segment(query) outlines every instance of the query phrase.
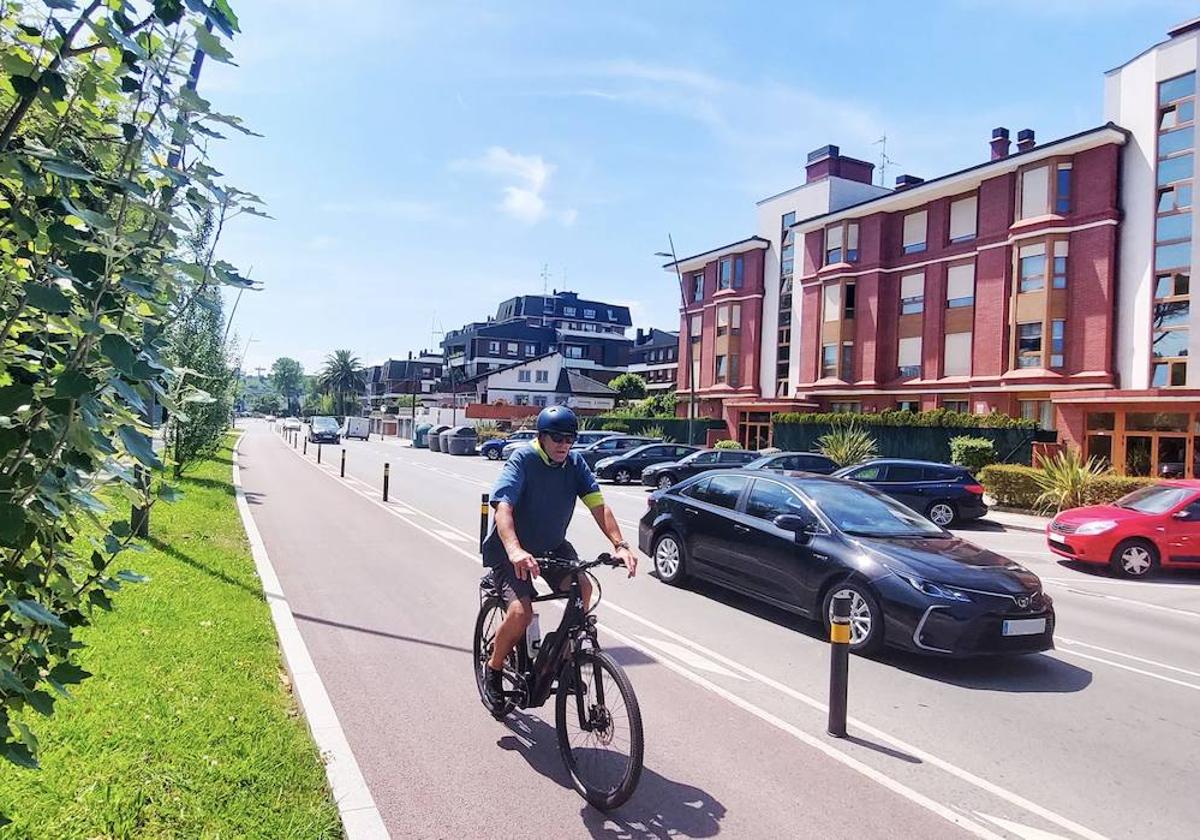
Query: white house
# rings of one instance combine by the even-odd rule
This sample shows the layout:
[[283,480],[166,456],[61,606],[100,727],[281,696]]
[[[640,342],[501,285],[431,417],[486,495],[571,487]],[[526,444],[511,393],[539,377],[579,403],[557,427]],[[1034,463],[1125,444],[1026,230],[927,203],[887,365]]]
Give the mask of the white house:
[[526,405],[534,407],[563,404],[573,408],[588,410],[607,410],[614,407],[617,394],[615,390],[577,371],[564,365],[564,358],[558,351],[545,354],[492,371],[467,381],[464,385],[474,386],[478,401],[491,404]]

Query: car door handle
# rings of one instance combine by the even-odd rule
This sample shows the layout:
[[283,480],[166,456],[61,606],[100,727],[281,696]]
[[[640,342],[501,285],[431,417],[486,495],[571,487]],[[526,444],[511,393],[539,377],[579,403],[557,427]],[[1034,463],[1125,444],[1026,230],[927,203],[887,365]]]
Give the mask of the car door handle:
[[739,524],[734,523],[733,527],[735,531],[746,533],[750,533],[751,529],[749,527]]
[[694,516],[699,515],[699,511],[695,509],[689,508],[684,508],[684,512],[689,515]]

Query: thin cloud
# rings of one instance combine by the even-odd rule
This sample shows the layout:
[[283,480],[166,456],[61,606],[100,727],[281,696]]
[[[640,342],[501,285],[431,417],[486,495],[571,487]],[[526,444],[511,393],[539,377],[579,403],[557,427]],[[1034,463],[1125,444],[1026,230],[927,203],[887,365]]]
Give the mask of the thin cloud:
[[[479,172],[509,183],[503,187],[503,197],[498,208],[513,219],[528,225],[536,224],[548,216],[548,205],[544,194],[556,167],[538,155],[519,154],[499,146],[492,146],[479,158],[453,161],[450,165],[451,171],[464,172]],[[572,208],[560,212],[558,219],[568,226],[574,223],[577,214]]]

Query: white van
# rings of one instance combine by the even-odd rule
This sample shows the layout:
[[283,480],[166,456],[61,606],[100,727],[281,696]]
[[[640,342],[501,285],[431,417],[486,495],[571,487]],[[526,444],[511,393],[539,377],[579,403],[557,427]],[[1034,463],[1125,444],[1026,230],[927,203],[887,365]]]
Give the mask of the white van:
[[346,417],[341,429],[341,436],[344,438],[358,438],[362,440],[368,440],[370,424],[368,418],[358,417]]

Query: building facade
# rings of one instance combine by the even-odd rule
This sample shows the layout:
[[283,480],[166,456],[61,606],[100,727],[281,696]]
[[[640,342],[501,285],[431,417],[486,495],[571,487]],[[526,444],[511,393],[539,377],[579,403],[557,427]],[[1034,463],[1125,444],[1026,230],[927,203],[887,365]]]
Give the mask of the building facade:
[[529,407],[531,413],[550,405],[560,404],[589,413],[595,413],[613,408],[617,397],[615,390],[571,367],[568,359],[555,350],[537,357],[500,368],[467,381],[464,386],[473,393],[475,402],[496,406]]
[[432,395],[437,389],[442,369],[442,357],[427,350],[422,350],[414,356],[410,351],[406,360],[388,360],[382,364],[369,367],[365,370],[366,389],[364,409],[380,409],[389,398],[411,395]]
[[639,328],[633,342],[630,354],[629,372],[639,374],[646,382],[648,392],[655,393],[675,390],[677,377],[679,340],[678,333],[651,328],[645,331]]

